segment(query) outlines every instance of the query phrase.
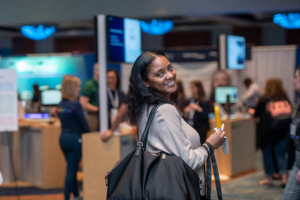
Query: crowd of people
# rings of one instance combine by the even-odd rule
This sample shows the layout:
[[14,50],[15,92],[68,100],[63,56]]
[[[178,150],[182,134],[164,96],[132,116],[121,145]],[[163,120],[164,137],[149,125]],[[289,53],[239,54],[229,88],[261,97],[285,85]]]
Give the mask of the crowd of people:
[[[215,99],[214,88],[231,85],[230,75],[225,70],[217,70],[211,77],[211,94],[207,96],[201,80],[191,80],[189,87],[191,95],[190,99],[186,98],[182,81],[176,77],[176,71],[162,52],[145,52],[135,62],[132,69],[128,94],[126,95],[120,88],[120,77],[117,70],[113,69],[107,70],[107,92],[109,129],[101,134],[101,139],[105,142],[111,138],[121,122],[129,121],[131,125],[138,127],[139,137],[145,125],[149,111],[155,104],[164,103],[158,110],[154,120],[154,124],[148,139],[148,151],[154,153],[162,151],[180,156],[189,166],[202,176],[200,168],[206,160],[209,149],[203,148],[203,145],[212,145],[215,150],[222,144],[225,132],[220,131],[207,138],[207,134],[210,129],[209,114],[212,110]],[[284,199],[300,199],[300,143],[298,137],[299,133],[298,124],[300,120],[299,107],[292,121],[292,103],[288,97],[281,80],[277,77],[266,80],[263,90],[249,77],[243,81],[247,91],[239,99],[238,106],[248,107],[248,113],[257,119],[257,147],[262,150],[264,167],[266,178],[258,183],[262,185],[273,186],[273,178],[281,178],[281,186],[285,187]],[[81,134],[88,132],[99,131],[99,100],[98,85],[99,67],[97,62],[94,66],[94,77],[85,83],[79,95],[81,81],[76,77],[67,75],[63,78],[61,90],[62,96],[62,102],[51,112],[59,117],[62,127],[62,133],[60,137],[60,144],[67,161],[67,172],[65,182],[65,200],[69,199],[71,192],[74,197],[80,199],[77,185],[76,174],[81,157]],[[294,79],[294,91],[300,93],[300,66],[296,71]],[[39,94],[34,85],[35,90],[34,101],[38,100]],[[287,171],[292,169],[289,177]],[[164,133],[160,135],[157,129]],[[292,123],[294,129],[290,128]]]

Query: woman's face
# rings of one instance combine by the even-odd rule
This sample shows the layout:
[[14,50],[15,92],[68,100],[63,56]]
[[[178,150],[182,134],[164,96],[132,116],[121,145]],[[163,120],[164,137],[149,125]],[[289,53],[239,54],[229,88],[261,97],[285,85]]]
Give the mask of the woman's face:
[[294,90],[299,93],[300,93],[300,77],[299,72],[300,71],[296,70],[295,75],[293,81]]
[[111,71],[107,73],[107,84],[110,89],[111,90],[113,91],[117,89],[116,86],[117,88],[117,77],[114,71]]
[[222,86],[227,86],[229,85],[227,75],[224,73],[220,72],[218,73],[214,76],[213,83],[214,88]]
[[198,98],[198,89],[195,84],[191,84],[190,87],[190,88],[193,98]]
[[169,99],[171,94],[175,92],[176,92],[177,88],[176,81],[176,73],[171,64],[167,58],[163,56],[159,56],[155,58],[155,59],[149,67],[148,72],[148,81],[144,82],[146,86],[151,88],[156,91],[162,96]]

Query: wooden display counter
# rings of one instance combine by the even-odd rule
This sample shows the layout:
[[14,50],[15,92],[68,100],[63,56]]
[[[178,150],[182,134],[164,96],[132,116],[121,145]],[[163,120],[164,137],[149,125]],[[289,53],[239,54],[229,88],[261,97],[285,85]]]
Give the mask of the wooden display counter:
[[[13,155],[14,169],[16,176],[16,180],[25,181],[29,183],[32,186],[44,189],[59,188],[63,188],[66,170],[66,162],[59,144],[59,138],[61,131],[61,127],[59,121],[55,120],[52,125],[47,122],[49,121],[37,120],[19,120],[19,131],[10,133],[1,133],[1,157],[1,168],[7,169],[7,177],[3,179],[7,182],[11,182],[14,181],[12,174],[12,168],[9,154],[11,151]],[[12,151],[8,150],[12,147]]]
[[105,176],[111,169],[117,161],[135,149],[136,143],[134,139],[135,135],[132,134],[128,135],[114,136],[107,142],[102,142],[99,133],[91,133],[82,135],[83,142],[82,146],[83,156],[83,171],[84,177],[83,184],[84,200],[102,200],[106,199],[107,187],[106,188]]
[[[229,153],[225,155],[222,151],[221,147],[215,152],[219,171],[220,175],[231,177],[237,176],[237,175],[255,170],[255,148],[256,148],[255,144],[256,134],[255,119],[249,118],[244,118],[242,119],[234,119],[222,120],[222,123],[224,123],[224,130],[228,139],[229,149]],[[214,132],[213,129],[215,126],[215,120],[210,120],[211,129],[208,136]]]

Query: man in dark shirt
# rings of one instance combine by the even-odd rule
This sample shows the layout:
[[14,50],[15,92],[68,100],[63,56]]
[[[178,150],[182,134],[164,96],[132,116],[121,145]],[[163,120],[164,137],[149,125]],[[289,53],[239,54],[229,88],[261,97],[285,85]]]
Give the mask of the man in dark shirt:
[[81,93],[82,93],[80,97],[80,102],[84,110],[88,112],[86,117],[91,131],[93,132],[98,130],[99,118],[98,96],[98,91],[99,91],[98,87],[99,67],[98,63],[95,63],[93,71],[93,78],[87,81],[83,87]]

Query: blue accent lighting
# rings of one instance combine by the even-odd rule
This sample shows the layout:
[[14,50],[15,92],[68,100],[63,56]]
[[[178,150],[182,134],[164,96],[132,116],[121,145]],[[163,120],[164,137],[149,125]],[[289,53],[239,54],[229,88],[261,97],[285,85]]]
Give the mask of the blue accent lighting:
[[274,23],[276,23],[284,28],[289,29],[299,29],[300,27],[300,14],[298,13],[280,14],[281,13],[274,15],[273,20]]
[[43,25],[39,25],[36,29],[34,26],[30,26],[26,25],[28,26],[23,26],[21,29],[21,33],[26,37],[33,40],[41,40],[45,39],[49,37],[55,32],[55,28],[52,26],[48,28],[44,28]]
[[157,20],[153,19],[150,24],[143,21],[140,21],[140,25],[142,30],[146,33],[152,35],[162,35],[170,31],[173,27],[173,22],[169,20],[164,20],[166,21],[161,20]]

